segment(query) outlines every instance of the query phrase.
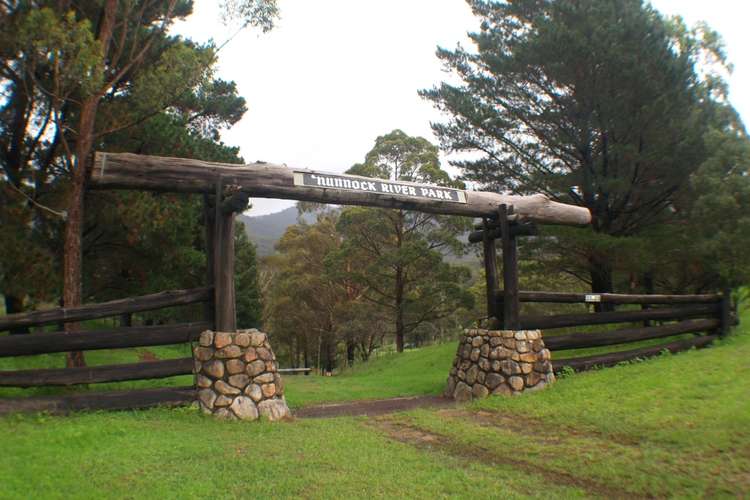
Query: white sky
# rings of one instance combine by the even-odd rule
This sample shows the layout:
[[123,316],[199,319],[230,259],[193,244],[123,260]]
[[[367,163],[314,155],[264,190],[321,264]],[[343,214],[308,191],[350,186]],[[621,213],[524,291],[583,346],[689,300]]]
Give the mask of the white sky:
[[[274,30],[266,34],[246,30],[237,35],[220,53],[217,77],[236,81],[240,93],[247,101],[249,109],[242,121],[223,134],[224,143],[239,146],[246,161],[260,160],[333,172],[342,172],[363,159],[378,136],[400,127],[408,134],[422,136],[436,143],[428,123],[442,119],[430,103],[419,98],[416,90],[430,87],[447,78],[435,54],[436,45],[452,48],[459,42],[470,48],[465,33],[478,29],[478,23],[463,0],[279,0],[281,19]],[[750,31],[747,26],[750,3],[742,0],[652,0],[652,4],[664,14],[683,16],[689,25],[702,20],[722,34],[734,72],[730,78],[730,100],[750,127],[750,58],[745,52],[750,46]],[[213,39],[220,45],[235,32],[221,23],[216,0],[196,0],[194,13],[188,21],[177,26],[177,31],[197,41]],[[293,205],[294,201],[255,199],[249,215],[272,213]]]

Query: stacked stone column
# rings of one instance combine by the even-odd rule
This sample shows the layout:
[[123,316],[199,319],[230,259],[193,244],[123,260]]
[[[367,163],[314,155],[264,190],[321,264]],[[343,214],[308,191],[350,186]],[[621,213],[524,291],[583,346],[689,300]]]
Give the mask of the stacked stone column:
[[550,360],[550,351],[545,348],[540,330],[517,331],[470,329],[464,331],[448,380],[445,395],[458,401],[466,401],[475,398],[483,398],[491,394],[511,395],[530,390],[538,390],[553,382],[555,378]]
[[278,420],[291,415],[283,395],[283,384],[277,369],[277,363],[266,334],[255,329],[238,331],[233,333],[206,331],[201,333],[198,345],[194,347],[193,352],[199,405],[203,412],[220,418],[248,420],[254,420],[262,416],[271,420]]

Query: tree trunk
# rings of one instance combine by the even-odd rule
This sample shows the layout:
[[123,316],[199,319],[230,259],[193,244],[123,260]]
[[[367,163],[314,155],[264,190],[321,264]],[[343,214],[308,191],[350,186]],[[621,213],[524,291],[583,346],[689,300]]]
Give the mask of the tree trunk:
[[[405,286],[404,279],[404,270],[400,263],[396,264],[395,283],[395,307],[396,315],[395,324],[396,346],[397,352],[401,353],[404,349],[404,313],[403,309],[404,305],[404,290]],[[396,230],[397,242],[397,251],[400,253],[403,243],[403,233],[404,215],[403,211],[399,211]]]
[[347,363],[350,368],[354,365],[355,357],[355,348],[356,346],[354,341],[349,337],[346,342],[347,359]]
[[[591,281],[591,291],[594,293],[613,293],[613,273],[611,260],[605,256],[594,254],[589,257],[589,270]],[[610,303],[595,303],[595,311],[599,312],[614,311],[614,304]]]
[[[96,115],[102,93],[95,93],[85,98],[81,103],[76,138],[72,185],[68,201],[67,220],[64,237],[63,280],[63,298],[65,307],[75,307],[80,305],[82,300],[82,232],[84,217],[84,196],[93,146]],[[106,60],[113,32],[118,4],[118,0],[107,0],[102,8],[102,19],[97,38],[102,47],[102,57]],[[85,366],[85,360],[82,352],[70,352],[66,357],[67,367],[76,367]],[[80,323],[66,323],[65,332],[80,331]]]
[[[23,298],[10,294],[5,294],[4,298],[6,314],[10,314],[19,313],[23,312]],[[26,334],[30,333],[29,327],[17,327],[10,329],[10,335]]]
[[[64,306],[68,308],[80,306],[82,302],[82,293],[81,289],[82,281],[82,246],[81,242],[83,221],[86,157],[77,156],[76,163],[68,205],[68,220],[65,228],[64,243],[63,276],[63,294]],[[85,359],[83,353],[78,350],[67,354],[65,363],[69,367],[80,367],[85,366]],[[80,331],[80,323],[76,322],[65,323],[65,329],[67,333]],[[85,114],[82,112],[81,122],[83,123]]]

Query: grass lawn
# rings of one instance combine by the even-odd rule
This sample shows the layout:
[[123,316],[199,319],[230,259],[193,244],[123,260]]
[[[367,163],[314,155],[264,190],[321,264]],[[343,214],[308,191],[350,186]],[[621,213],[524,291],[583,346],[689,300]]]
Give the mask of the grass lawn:
[[[213,421],[191,408],[110,413],[93,413],[59,417],[38,415],[0,417],[0,498],[187,497],[292,497],[315,498],[346,497],[554,497],[750,497],[750,319],[750,314],[744,314],[743,325],[733,336],[713,347],[564,377],[547,390],[512,398],[494,397],[457,408],[420,410],[374,418],[340,418],[276,423],[246,423]],[[443,387],[456,346],[442,345],[384,357],[337,377],[285,377],[290,404],[297,407],[323,401],[438,393]]]

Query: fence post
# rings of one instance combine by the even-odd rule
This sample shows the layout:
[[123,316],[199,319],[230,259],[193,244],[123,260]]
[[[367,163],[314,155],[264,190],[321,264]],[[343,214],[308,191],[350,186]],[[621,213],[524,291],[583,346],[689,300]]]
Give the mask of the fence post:
[[731,289],[725,288],[722,293],[720,312],[720,329],[719,334],[720,338],[725,338],[730,332],[732,324],[732,314],[731,293]]
[[211,329],[215,331],[215,295],[216,293],[215,288],[216,284],[215,275],[215,253],[216,221],[216,215],[210,202],[210,198],[208,194],[203,194],[203,215],[205,234],[206,268],[206,284],[210,287],[214,287],[214,292],[210,300],[204,304],[204,319],[211,324]]
[[504,284],[503,301],[503,328],[506,330],[519,330],[519,307],[517,247],[517,242],[516,235],[512,233],[510,223],[508,216],[513,214],[513,206],[500,205],[498,213],[498,222],[501,229],[503,262],[503,280]]
[[483,252],[485,272],[488,322],[491,323],[496,322],[499,318],[497,300],[497,280],[496,257],[496,250],[495,239],[490,236],[489,231],[489,222],[485,217],[484,221],[483,242]]
[[236,331],[236,317],[234,279],[234,223],[235,215],[233,211],[226,213],[222,210],[223,186],[224,179],[220,176],[217,181],[216,188],[214,235],[214,295],[215,327],[217,331],[232,332]]

